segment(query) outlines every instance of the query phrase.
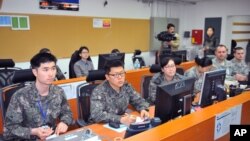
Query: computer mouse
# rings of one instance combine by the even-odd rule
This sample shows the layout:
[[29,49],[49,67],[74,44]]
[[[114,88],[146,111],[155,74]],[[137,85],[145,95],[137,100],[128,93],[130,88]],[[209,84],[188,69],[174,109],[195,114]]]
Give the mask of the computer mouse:
[[115,129],[120,128],[120,124],[115,122],[109,122],[109,126],[113,128],[117,128]]

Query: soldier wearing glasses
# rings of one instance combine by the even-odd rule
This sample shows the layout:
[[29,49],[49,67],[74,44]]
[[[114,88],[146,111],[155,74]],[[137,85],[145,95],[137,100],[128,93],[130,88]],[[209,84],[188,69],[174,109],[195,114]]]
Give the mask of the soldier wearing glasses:
[[92,93],[91,98],[91,102],[90,111],[91,113],[90,120],[96,122],[109,122],[120,123],[128,125],[131,123],[135,122],[135,117],[133,116],[129,116],[126,112],[128,105],[131,104],[140,114],[141,118],[149,117],[148,109],[149,105],[134,89],[132,86],[125,81],[125,72],[124,67],[122,62],[118,61],[113,61],[111,62],[105,66],[105,74],[106,80],[95,88]]
[[165,83],[168,83],[176,80],[180,80],[184,78],[185,77],[177,73],[176,72],[176,66],[174,60],[175,59],[169,58],[163,58],[160,64],[161,66],[161,72],[155,74],[152,78],[150,82],[149,91],[149,95],[148,99],[147,99],[150,104],[153,105],[155,104],[156,94],[156,90],[158,85]]

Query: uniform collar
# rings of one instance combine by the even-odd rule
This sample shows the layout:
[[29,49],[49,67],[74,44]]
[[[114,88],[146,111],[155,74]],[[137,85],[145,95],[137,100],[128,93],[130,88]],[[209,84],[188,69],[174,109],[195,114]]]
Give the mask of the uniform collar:
[[33,95],[32,99],[35,101],[40,101],[41,99],[41,98],[43,99],[41,100],[47,99],[48,100],[52,98],[53,93],[51,92],[52,88],[52,85],[50,85],[48,95],[44,97],[42,98],[42,95],[41,97],[38,90],[36,87],[35,83],[34,81],[31,85],[32,90],[33,88],[33,92],[32,97]]

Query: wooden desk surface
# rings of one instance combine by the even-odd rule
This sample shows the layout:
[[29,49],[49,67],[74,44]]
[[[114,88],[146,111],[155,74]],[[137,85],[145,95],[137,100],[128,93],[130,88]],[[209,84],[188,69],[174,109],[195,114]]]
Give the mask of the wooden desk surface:
[[[125,139],[125,141],[138,141],[143,139],[143,141],[170,141],[189,140],[196,141],[205,140],[209,141],[214,139],[214,135],[215,115],[225,111],[237,105],[242,104],[242,109],[241,124],[250,124],[250,92],[246,92],[242,94],[230,99],[218,103],[205,108],[201,110],[185,116],[181,118],[175,119],[159,126],[129,138]],[[92,129],[95,133],[101,136],[108,138],[110,140],[112,140],[116,137],[124,137],[125,132],[119,133],[103,127],[103,124],[93,124],[86,127]],[[218,139],[220,141],[229,141],[229,134],[226,135]],[[150,111],[150,115],[154,115],[154,107],[151,107]]]

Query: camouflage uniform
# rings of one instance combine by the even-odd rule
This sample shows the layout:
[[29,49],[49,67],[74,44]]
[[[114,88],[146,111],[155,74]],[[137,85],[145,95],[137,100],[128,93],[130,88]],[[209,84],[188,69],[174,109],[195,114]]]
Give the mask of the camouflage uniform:
[[91,111],[90,121],[97,122],[110,122],[108,121],[120,123],[121,116],[124,114],[128,106],[128,104],[130,104],[135,107],[137,111],[140,111],[148,108],[149,104],[140,96],[140,94],[135,91],[130,84],[126,83],[120,88],[120,92],[118,93],[112,88],[107,80],[105,80],[102,84],[98,85],[93,91],[91,96],[91,100],[90,113]]
[[225,60],[221,63],[216,59],[218,58],[213,58],[212,61],[213,65],[213,69],[215,70],[220,69],[225,69],[226,71],[226,79],[233,79],[232,74],[233,67],[231,62],[227,60]]
[[[48,96],[43,97],[39,95],[39,93],[34,83],[21,89],[16,92],[12,97],[7,110],[5,119],[4,130],[4,138],[7,140],[34,140],[39,137],[31,135],[31,128],[35,128],[40,127],[43,125],[48,125],[52,128],[56,126],[56,122],[58,118],[63,122],[68,125],[73,123],[72,113],[69,106],[65,95],[63,89],[57,86],[51,85],[49,89],[49,93]],[[41,108],[47,113],[45,117],[45,123],[43,122],[44,116],[42,116],[42,112]]]
[[235,58],[231,60],[232,66],[234,66],[232,69],[232,74],[235,75],[236,73],[241,74],[245,76],[248,76],[249,70],[248,66],[247,65],[243,59],[241,62],[238,62]]
[[[169,83],[170,82],[165,79],[165,78],[164,74],[161,72],[157,73],[152,77],[152,78],[150,82],[149,89],[149,96],[147,100],[151,105],[155,104],[156,94],[157,86],[164,83]],[[176,73],[172,81],[170,81],[171,82],[176,80],[180,80],[184,78],[185,77],[181,75]]]
[[194,93],[196,94],[201,91],[203,80],[204,74],[200,74],[198,71],[198,70],[196,66],[193,67],[186,71],[184,75],[187,77],[194,77],[195,79]]

